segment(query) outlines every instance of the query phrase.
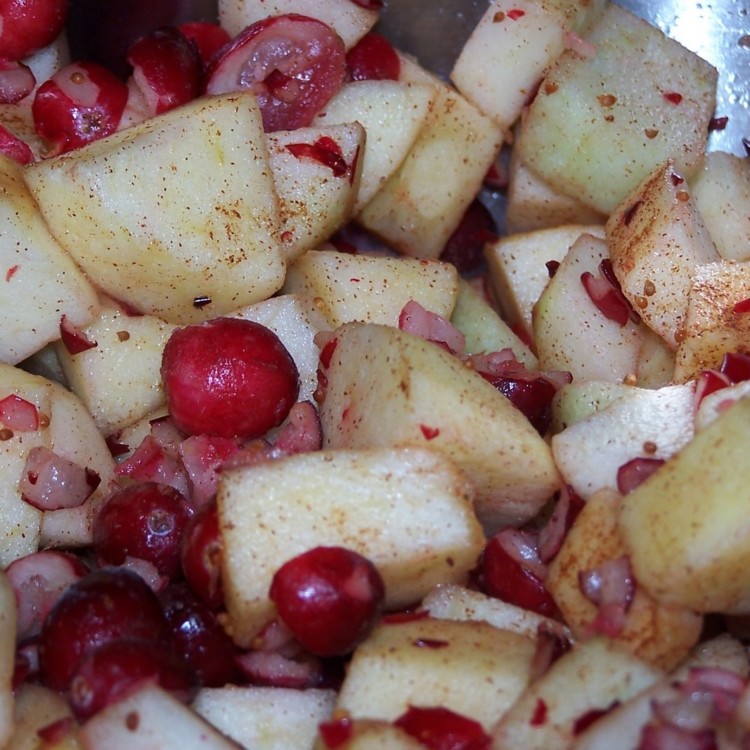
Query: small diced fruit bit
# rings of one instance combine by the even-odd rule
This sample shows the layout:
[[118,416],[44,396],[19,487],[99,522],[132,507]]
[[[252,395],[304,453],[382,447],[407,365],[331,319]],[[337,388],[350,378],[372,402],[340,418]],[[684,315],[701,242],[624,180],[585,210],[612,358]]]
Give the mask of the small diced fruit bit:
[[320,723],[329,720],[335,699],[334,690],[314,689],[300,690],[275,687],[235,686],[229,685],[221,688],[205,688],[200,690],[192,705],[195,711],[219,730],[246,748],[261,746],[270,750],[289,750],[293,748],[312,748]]
[[579,0],[494,0],[490,4],[461,51],[451,73],[451,79],[461,93],[483,112],[494,119],[500,128],[507,130],[519,116],[523,107],[532,97],[544,73],[573,41],[571,38],[592,22],[603,10],[606,1],[587,2]]
[[[609,261],[606,241],[585,233],[575,241],[554,273],[533,309],[533,338],[536,345],[540,368],[544,370],[559,370],[571,372],[574,380],[606,380],[620,383],[629,376],[635,376],[642,339],[642,326],[632,320],[630,307],[617,286],[603,276],[603,265]],[[598,305],[584,282],[585,277],[594,280],[603,291]],[[609,300],[613,301],[611,307],[605,305]]]
[[270,329],[252,321],[238,318],[219,318],[200,324],[175,330],[164,348],[161,371],[171,418],[182,431],[188,434],[206,434],[250,439],[260,437],[283,422],[297,398],[299,389],[299,376],[293,359],[280,340]]
[[[681,174],[687,178],[701,165],[714,106],[717,72],[711,65],[630,12],[613,3],[608,5],[587,36],[594,54],[582,56],[573,50],[564,53],[546,76],[530,108],[518,146],[522,160],[546,182],[606,214],[611,212],[640,182],[668,157],[673,157]],[[633,64],[636,59],[640,75],[633,75]]]
[[581,576],[623,556],[625,551],[617,526],[617,519],[620,497],[616,492],[603,491],[593,495],[586,503],[566,538],[560,551],[551,564],[546,584],[576,640],[585,638],[598,632],[605,633],[623,647],[645,661],[661,669],[670,670],[682,661],[701,636],[703,617],[683,607],[658,603],[636,581],[631,600],[613,598],[609,604],[598,606],[584,594],[580,582]]
[[11,0],[3,6],[3,22],[0,31],[0,58],[12,61],[26,58],[52,42],[64,29],[68,8],[68,0]]
[[397,326],[400,314],[405,305],[413,299],[429,311],[448,318],[455,307],[459,281],[457,271],[451,264],[410,258],[358,255],[322,249],[305,253],[288,270],[282,292],[314,297],[334,328],[351,321],[369,322]]
[[334,718],[321,724],[318,739],[313,750],[362,750],[423,750],[425,745],[401,728],[388,721],[373,719],[359,718],[355,719],[345,716],[341,718]]
[[359,121],[365,129],[367,136],[367,144],[361,157],[362,165],[362,175],[353,212],[358,214],[403,161],[416,139],[430,111],[430,103],[435,95],[435,88],[430,84],[407,83],[395,80],[362,80],[345,84],[339,91],[315,117],[314,124],[319,125]]
[[674,350],[684,335],[685,318],[692,277],[697,265],[718,261],[720,258],[691,196],[687,182],[677,171],[673,162],[669,160],[656,168],[611,214],[605,227],[612,267],[624,294],[645,323]]
[[656,682],[663,675],[661,671],[634,656],[608,638],[600,636],[581,642],[554,662],[545,674],[529,686],[493,729],[493,747],[497,750],[516,750],[521,747],[532,750],[569,747],[575,738],[577,721],[592,712],[605,711],[613,705],[625,701]]
[[21,167],[10,159],[0,155],[0,186],[2,193],[0,204],[0,258],[3,281],[0,291],[0,361],[17,364],[60,337],[60,323],[63,316],[74,325],[85,325],[92,320],[98,306],[94,289],[56,240],[52,237],[32,196],[24,183]]
[[134,308],[180,325],[205,320],[266,298],[282,287],[285,264],[277,235],[279,223],[278,206],[257,103],[251,94],[244,93],[200,99],[67,154],[29,165],[23,174],[53,234],[96,285]]
[[529,340],[532,335],[532,310],[550,280],[551,272],[548,263],[556,264],[561,262],[576,239],[583,234],[604,238],[604,226],[591,224],[563,224],[558,226],[532,231],[506,235],[486,245],[485,250],[491,282],[504,317],[515,331],[524,333]]
[[385,581],[386,609],[406,607],[420,600],[433,586],[442,581],[465,582],[484,544],[484,537],[471,509],[472,487],[446,459],[424,448],[363,451],[317,451],[223,473],[217,498],[223,546],[223,584],[225,588],[229,632],[239,645],[247,645],[276,613],[268,594],[274,574],[287,561],[316,546],[343,546],[371,560]]
[[627,386],[612,403],[554,435],[551,441],[553,456],[564,479],[582,498],[587,499],[600,489],[618,489],[618,469],[633,459],[665,459],[675,454],[687,444],[693,436],[693,425],[695,398],[693,384],[682,384],[654,390]]
[[16,599],[13,587],[5,574],[0,572],[0,742],[4,747],[13,733],[15,720],[14,714],[13,675],[14,676],[17,627],[16,621],[17,613]]
[[750,260],[750,219],[745,208],[750,202],[750,160],[733,154],[715,151],[706,154],[702,169],[694,175],[691,184],[693,198],[707,229],[722,258],[729,260]]
[[357,219],[365,228],[382,237],[400,253],[421,258],[437,258],[477,193],[501,146],[503,134],[494,123],[445,83],[423,69],[411,59],[401,56],[401,82],[433,85],[435,93],[425,124],[402,164],[358,215]]
[[556,434],[601,410],[605,409],[616,400],[629,393],[632,386],[621,383],[591,380],[574,382],[564,385],[556,394],[552,402],[553,418],[552,432]]
[[747,491],[748,476],[746,456],[750,446],[747,424],[750,417],[750,400],[744,399],[735,403],[704,429],[679,453],[642,484],[625,497],[620,508],[619,526],[637,580],[657,601],[683,606],[698,612],[750,613],[750,551],[745,541],[748,532]]
[[342,125],[320,126],[270,133],[266,139],[270,162],[279,199],[279,208],[281,219],[280,236],[286,259],[290,262],[327,239],[345,224],[353,214],[360,180],[366,132],[358,122]]
[[720,369],[724,355],[729,352],[746,351],[750,348],[750,262],[720,261],[697,266],[693,274],[685,318],[684,335],[680,342],[675,356],[674,379],[678,382],[685,382],[696,378],[702,369]]
[[347,48],[351,47],[372,28],[378,17],[376,2],[367,3],[348,0],[265,0],[261,3],[250,0],[219,0],[218,5],[220,25],[232,34],[237,34],[249,25],[270,16],[295,13],[314,17],[331,26],[344,42]]
[[437,344],[389,326],[352,323],[337,329],[334,348],[324,373],[327,383],[320,408],[325,446],[334,449],[357,449],[399,447],[429,448],[454,463],[476,487],[475,510],[488,534],[509,523],[520,524],[533,517],[559,486],[560,480],[548,446],[523,414],[491,384]]
[[417,617],[401,622],[383,622],[355,652],[339,695],[336,710],[348,712],[351,716],[396,720],[412,706],[440,706],[479,722],[486,731],[508,710],[529,683],[536,646],[534,639],[494,627],[485,622],[438,620],[427,617]]

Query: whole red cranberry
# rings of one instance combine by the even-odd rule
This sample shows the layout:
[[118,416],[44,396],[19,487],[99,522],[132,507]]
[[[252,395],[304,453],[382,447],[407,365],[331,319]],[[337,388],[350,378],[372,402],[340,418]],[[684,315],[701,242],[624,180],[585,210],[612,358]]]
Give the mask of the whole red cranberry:
[[316,547],[286,562],[274,575],[269,594],[278,611],[279,617],[305,649],[318,656],[334,656],[349,653],[366,637],[382,610],[385,590],[382,578],[373,563],[358,553],[342,547]]
[[2,21],[0,25],[0,58],[7,60],[21,60],[53,42],[62,31],[67,17],[68,7],[68,0],[4,0],[0,14]]
[[161,574],[173,580],[181,574],[180,549],[183,533],[191,516],[184,496],[173,487],[155,482],[144,482],[126,487],[112,494],[98,511],[93,523],[93,544],[98,560],[104,564],[121,565],[127,556],[140,558],[151,562]]
[[212,501],[201,507],[189,521],[182,540],[181,551],[181,558],[183,573],[188,584],[195,594],[211,608],[216,609],[224,604],[224,596],[221,578],[221,560],[223,545],[219,527],[216,502]]
[[161,372],[171,416],[178,428],[188,434],[207,434],[248,439],[258,438],[282,422],[297,399],[299,388],[299,376],[295,362],[276,334],[260,324],[244,319],[220,317],[199,325],[192,325],[175,331],[168,341],[163,354]]
[[82,658],[96,647],[111,640],[126,638],[140,638],[166,644],[169,640],[169,630],[157,597],[140,576],[124,568],[105,568],[94,571],[70,586],[49,613],[42,628],[39,641],[40,674],[45,685],[55,690],[65,691]]

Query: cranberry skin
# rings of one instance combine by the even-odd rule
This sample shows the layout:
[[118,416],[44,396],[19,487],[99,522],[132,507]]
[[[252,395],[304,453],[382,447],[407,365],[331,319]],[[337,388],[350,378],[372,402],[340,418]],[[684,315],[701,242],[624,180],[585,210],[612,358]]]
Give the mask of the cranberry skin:
[[0,14],[0,58],[13,61],[25,58],[53,42],[62,31],[66,20],[68,9],[68,0],[4,0]]
[[128,638],[108,641],[87,653],[80,662],[71,679],[67,697],[73,713],[79,720],[84,721],[109,705],[123,698],[146,681],[154,682],[184,702],[190,701],[195,695],[199,686],[198,676],[186,660],[162,644],[142,639]]
[[103,564],[122,565],[128,556],[140,558],[151,562],[161,574],[173,580],[181,574],[180,548],[182,537],[190,517],[186,500],[182,494],[173,487],[155,482],[144,482],[126,487],[110,496],[100,509],[93,522],[93,546],[98,559]]
[[496,223],[489,210],[479,201],[475,199],[468,207],[461,220],[444,247],[440,257],[442,261],[451,263],[458,269],[460,273],[468,275],[479,271],[485,263],[484,254],[484,247],[486,243],[496,240],[498,236]]
[[66,690],[80,661],[89,651],[110,640],[134,637],[164,643],[169,643],[169,630],[157,597],[140,576],[124,568],[106,568],[92,572],[70,587],[49,613],[42,628],[39,646],[40,672],[45,685],[61,692]]
[[398,80],[400,73],[400,60],[393,46],[383,37],[375,33],[368,33],[347,53],[346,60],[349,73],[352,80]]
[[366,636],[381,613],[385,593],[383,581],[376,567],[366,558],[351,550],[340,547],[316,547],[286,562],[274,575],[269,594],[277,609],[280,618],[306,650],[318,656],[336,656],[350,653]]
[[64,66],[50,79],[42,84],[37,91],[32,106],[32,112],[36,133],[51,144],[51,154],[60,154],[80,147],[111,134],[117,130],[127,102],[128,90],[124,82],[102,67],[90,62],[81,62]]
[[218,51],[232,39],[227,31],[217,24],[204,21],[193,21],[181,24],[177,27],[187,39],[191,40],[195,45],[204,68],[208,66],[211,60]]
[[256,439],[283,422],[297,398],[299,391],[299,376],[295,362],[275,333],[255,322],[237,318],[217,318],[205,323],[176,330],[169,339],[163,353],[161,372],[171,417],[179,429],[188,434],[206,434],[247,439]]
[[406,713],[395,720],[394,724],[413,736],[424,746],[433,750],[490,750],[491,740],[477,721],[443,707],[421,707],[411,706]]
[[221,578],[221,563],[223,544],[219,526],[217,507],[214,500],[200,508],[190,520],[183,536],[181,548],[181,559],[183,574],[188,584],[195,594],[212,609],[219,609],[224,604],[224,596]]
[[228,683],[237,683],[242,677],[236,661],[237,649],[218,621],[214,612],[193,593],[186,584],[175,584],[167,587],[159,595],[167,621],[171,630],[175,651],[183,655],[199,677],[202,687],[221,687]]
[[505,550],[497,537],[493,537],[486,545],[481,558],[481,589],[488,595],[548,617],[556,617],[558,613],[557,606],[547,590],[543,581],[531,571],[512,558]]
[[527,418],[540,435],[544,436],[550,429],[552,421],[552,402],[557,390],[553,383],[541,376],[533,378],[496,375],[491,375],[482,373],[484,378],[493,384],[496,389],[509,399]]

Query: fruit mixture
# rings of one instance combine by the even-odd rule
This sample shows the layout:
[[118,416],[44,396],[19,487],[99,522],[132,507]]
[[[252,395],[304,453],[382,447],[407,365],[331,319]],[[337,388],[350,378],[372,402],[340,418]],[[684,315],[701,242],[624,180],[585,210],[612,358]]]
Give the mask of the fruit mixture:
[[[750,141],[730,153],[707,151],[710,133],[727,125],[715,106],[717,70],[660,31],[608,0],[491,0],[445,82],[377,33],[381,0],[218,0],[218,10],[161,3],[9,0],[0,11],[0,743],[3,750],[375,749],[750,748],[750,398]],[[504,201],[501,227],[492,200]]]

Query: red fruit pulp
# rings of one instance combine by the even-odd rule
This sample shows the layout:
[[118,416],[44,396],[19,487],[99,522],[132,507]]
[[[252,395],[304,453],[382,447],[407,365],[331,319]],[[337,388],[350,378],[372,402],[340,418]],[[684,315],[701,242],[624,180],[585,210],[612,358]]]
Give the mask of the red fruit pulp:
[[67,17],[68,7],[68,0],[5,0],[0,11],[0,59],[15,61],[25,58],[53,42],[62,31]]
[[293,359],[275,333],[259,324],[238,318],[217,318],[208,322],[179,329],[172,334],[163,352],[161,372],[171,417],[179,429],[188,434],[203,434],[250,439],[259,437],[283,422],[297,398],[299,390],[299,375]]

